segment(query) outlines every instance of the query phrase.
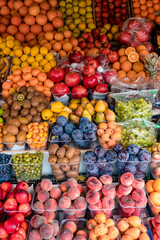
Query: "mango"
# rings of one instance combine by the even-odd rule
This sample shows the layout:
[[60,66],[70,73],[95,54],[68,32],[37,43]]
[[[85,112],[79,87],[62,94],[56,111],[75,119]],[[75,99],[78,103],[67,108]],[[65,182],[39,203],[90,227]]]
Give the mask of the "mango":
[[41,114],[43,120],[50,120],[48,119],[52,118],[53,114],[53,112],[49,109],[44,109]]

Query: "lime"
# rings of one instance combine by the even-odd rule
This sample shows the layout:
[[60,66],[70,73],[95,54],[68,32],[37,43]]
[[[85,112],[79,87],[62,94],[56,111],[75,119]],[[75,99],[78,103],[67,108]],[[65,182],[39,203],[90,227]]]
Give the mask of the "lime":
[[0,123],[3,123],[3,118],[0,117]]
[[0,107],[0,118],[3,114],[3,111],[5,111],[1,108],[3,107]]

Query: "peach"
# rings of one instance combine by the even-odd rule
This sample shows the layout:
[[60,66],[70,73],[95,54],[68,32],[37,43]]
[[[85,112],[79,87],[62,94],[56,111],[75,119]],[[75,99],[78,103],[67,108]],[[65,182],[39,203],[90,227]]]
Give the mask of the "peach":
[[56,211],[45,211],[45,213],[44,211],[42,215],[47,219],[50,220],[52,220],[56,218]]
[[138,227],[138,229],[141,225],[141,219],[137,216],[132,216],[128,218],[128,222],[131,228],[132,227]]
[[105,224],[108,228],[114,226],[115,226],[115,224],[114,220],[109,218],[109,220],[108,218],[105,222]]
[[55,186],[51,188],[53,189],[50,190],[50,196],[55,199],[59,199],[61,195],[61,189],[58,187]]
[[115,121],[116,115],[115,117],[115,113],[111,110],[109,110],[107,111],[105,116],[107,121]]
[[65,196],[63,198],[62,196],[59,200],[58,204],[61,209],[66,209],[70,208],[71,204],[71,201],[69,197]]
[[38,229],[42,226],[40,225],[47,224],[47,220],[44,216],[34,215],[31,219],[31,223],[32,227],[36,228],[34,229]]
[[40,228],[39,232],[41,237],[44,239],[48,239],[52,237],[53,233],[54,233],[53,228],[50,224],[43,224]]
[[45,202],[48,198],[49,200],[49,192],[45,190],[42,190],[38,192],[37,199],[41,202]]
[[114,226],[110,227],[109,226],[108,233],[107,235],[108,235],[110,239],[117,239],[117,238],[119,234],[119,230]]
[[85,215],[86,210],[76,210],[76,212],[75,216],[78,218],[83,218]]
[[67,181],[63,182],[60,184],[60,188],[62,192],[66,192],[67,190],[66,186],[66,182]]
[[80,192],[78,188],[76,187],[70,187],[68,190],[68,196],[71,200],[75,200],[76,198],[80,196]]
[[41,187],[43,190],[50,191],[52,188],[52,182],[48,179],[43,179],[41,183]]
[[53,236],[57,236],[59,232],[59,226],[57,222],[55,221],[51,222],[50,224],[53,228],[54,231]]
[[128,173],[124,173],[122,176],[121,174],[120,181],[124,186],[128,186],[132,185],[132,184],[134,180],[134,175],[132,173],[126,172]]
[[63,240],[72,240],[73,238],[73,233],[70,229],[67,229],[63,230],[60,234],[60,239]]
[[150,238],[147,233],[141,233],[139,237],[139,240],[150,240]]
[[77,227],[75,223],[72,221],[67,221],[64,226],[64,229],[70,229],[73,233],[73,234],[77,231]]
[[44,211],[44,206],[42,202],[37,201],[37,203],[36,201],[33,205],[33,209],[35,213],[42,214]]
[[80,230],[76,232],[76,236],[80,236],[78,235],[83,236],[87,239],[88,235],[86,231],[82,230]]
[[98,237],[97,236],[94,230],[92,229],[89,233],[89,238],[92,240],[97,240]]
[[95,204],[99,201],[100,197],[98,192],[94,190],[89,190],[86,195],[86,199],[89,204]]
[[100,240],[110,240],[109,236],[105,234],[105,235],[100,236],[99,239]]
[[36,193],[37,193],[42,190],[41,185],[41,183],[38,183],[36,186],[36,190],[35,188]]
[[87,205],[87,203],[84,197],[81,196],[79,197],[78,198],[74,200],[74,205],[76,209],[84,209],[82,210],[86,209]]
[[154,180],[149,180],[146,184],[146,188],[148,193],[154,192],[154,190],[153,186]]
[[86,182],[88,187],[92,190],[99,191],[102,189],[102,185],[101,181],[100,181],[95,177],[92,177],[88,178],[87,182]]
[[130,238],[130,236],[125,234],[125,236],[124,234],[121,238],[121,240],[133,240],[131,236]]
[[140,230],[138,228],[132,227],[133,228],[129,228],[125,233],[125,234],[130,236],[130,238],[131,236],[133,240],[136,239],[138,239],[140,235]]
[[106,221],[106,215],[104,213],[101,213],[97,214],[94,218],[97,223],[102,224],[100,223],[105,223]]
[[147,231],[147,229],[145,225],[141,224],[139,227],[140,231],[146,233]]
[[45,202],[44,206],[45,210],[53,210],[53,211],[57,209],[57,203],[55,199],[49,199]]
[[111,184],[113,180],[111,176],[109,175],[102,175],[101,177],[100,175],[100,180],[104,185],[107,184]]
[[108,229],[106,225],[102,223],[103,224],[100,224],[96,225],[94,231],[97,236],[101,236],[106,234],[108,231]]
[[119,230],[121,231],[119,232],[124,232],[129,228],[128,219],[127,218],[123,218],[118,222],[118,226],[117,224]]
[[66,188],[69,189],[71,187],[77,187],[78,185],[77,181],[75,181],[77,180],[73,178],[69,178],[66,182]]
[[160,193],[158,192],[152,192],[150,195],[150,199],[154,205],[159,206],[160,206]]
[[115,195],[115,187],[110,184],[105,184],[102,188],[102,192],[104,196],[109,196],[114,199]]
[[38,230],[32,230],[29,235],[29,240],[43,240],[40,235]]
[[91,220],[88,220],[87,224],[87,228],[90,230],[94,229],[97,224],[97,222],[93,219],[89,219]]
[[83,194],[83,188],[81,184],[80,185],[79,183],[77,188],[79,189],[81,195],[82,192]]

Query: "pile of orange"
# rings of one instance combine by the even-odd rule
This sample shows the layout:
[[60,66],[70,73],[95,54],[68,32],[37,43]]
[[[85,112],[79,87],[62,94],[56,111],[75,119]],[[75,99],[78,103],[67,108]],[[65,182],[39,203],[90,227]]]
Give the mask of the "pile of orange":
[[43,34],[39,37],[38,42],[39,45],[47,47],[50,52],[55,52],[59,53],[60,57],[64,57],[70,53],[71,51],[75,50],[80,51],[83,53],[79,47],[78,46],[78,40],[73,37],[72,38],[72,33],[70,30],[66,30],[63,32],[57,32],[55,31],[51,32],[47,32]]
[[138,78],[138,77],[145,78],[146,76],[144,69],[143,60],[149,53],[145,46],[143,45],[139,45],[136,49],[133,47],[128,47],[127,49],[123,48],[119,49],[118,53],[119,57],[119,61],[118,61],[114,63],[113,62],[112,69],[117,72],[119,78],[122,79],[127,78],[130,80],[134,80]]
[[160,180],[159,178],[155,180],[149,180],[146,184],[146,189],[149,195],[148,202],[148,203],[150,206],[151,210],[154,216],[155,215],[156,215],[160,213]]
[[159,0],[132,0],[133,10],[134,16],[137,17],[141,17],[150,19],[151,21],[155,21],[156,19],[156,13],[160,11],[160,4]]

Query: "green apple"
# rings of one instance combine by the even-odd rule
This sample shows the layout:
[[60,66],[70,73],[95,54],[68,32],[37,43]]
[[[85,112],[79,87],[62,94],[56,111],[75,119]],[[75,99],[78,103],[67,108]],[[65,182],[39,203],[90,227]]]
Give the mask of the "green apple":
[[78,0],[73,0],[73,4],[72,2],[73,6],[78,6]]
[[111,33],[107,33],[107,34],[109,41],[112,41],[113,37],[113,34]]
[[73,22],[73,18],[71,17],[67,17],[65,21],[65,24],[68,25]]
[[79,7],[77,6],[73,6],[73,11],[76,13],[78,13]]
[[86,23],[93,23],[94,22],[93,18],[87,18],[86,21]]
[[66,0],[66,3],[72,3],[72,0]]
[[74,23],[70,23],[69,25],[69,29],[72,30],[73,30],[77,27],[76,26]]
[[59,27],[61,28],[58,28],[58,32],[64,32],[64,28],[63,27]]
[[66,14],[67,16],[71,16],[73,13],[73,9],[69,8],[67,9],[66,10]]
[[111,28],[111,25],[108,23],[104,25],[104,28],[107,29],[108,32]]
[[63,13],[65,13],[66,9],[65,7],[60,7],[59,10]]
[[88,28],[92,30],[95,29],[96,29],[96,25],[93,23],[89,23],[88,26]]
[[0,117],[4,115],[3,114],[4,110],[3,111],[2,107],[0,107]]
[[63,19],[67,19],[65,18],[67,17],[65,13],[63,13],[62,16]]
[[73,13],[72,16],[73,19],[76,19],[80,17],[79,13]]
[[87,21],[86,20],[85,16],[80,16],[81,21],[83,22]]
[[4,123],[2,122],[4,121],[2,117],[0,117],[0,123]]
[[66,6],[66,8],[72,8],[72,4],[71,3],[67,3]]
[[101,28],[100,31],[100,33],[106,34],[107,33],[107,29],[103,28]]
[[68,26],[65,25],[63,28],[64,28],[64,32],[66,30],[69,30]]
[[86,2],[81,0],[80,0],[78,4],[79,6],[80,7],[85,8],[86,6]]
[[93,14],[89,12],[86,13],[86,18],[88,19],[89,18],[93,18]]
[[88,6],[86,8],[87,13],[88,12],[93,12],[92,7]]
[[86,8],[80,7],[79,10],[79,14],[81,15],[85,15],[86,13]]
[[65,7],[66,3],[66,1],[60,1],[59,3],[59,7]]
[[79,18],[75,19],[74,18],[74,22],[76,26],[81,22],[81,19]]
[[79,38],[80,36],[80,30],[77,28],[76,27],[73,31],[72,36],[76,38]]
[[79,22],[78,28],[80,31],[84,31],[86,27],[86,23],[85,22],[81,22],[80,24]]
[[92,0],[87,0],[86,3],[87,6],[91,6],[92,4]]

